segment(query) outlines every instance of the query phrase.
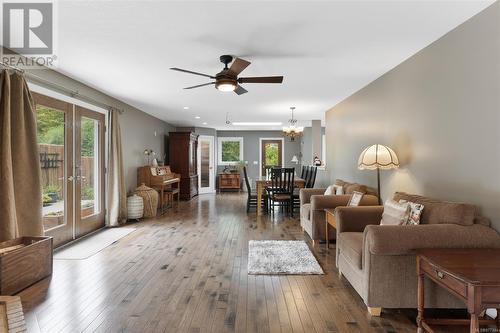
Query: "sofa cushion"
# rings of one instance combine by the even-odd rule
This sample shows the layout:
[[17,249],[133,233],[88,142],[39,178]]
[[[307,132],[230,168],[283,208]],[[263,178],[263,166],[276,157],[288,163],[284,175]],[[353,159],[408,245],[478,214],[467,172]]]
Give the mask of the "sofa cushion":
[[363,236],[363,232],[343,232],[338,235],[338,242],[339,250],[352,264],[360,269],[362,268],[362,258]]
[[311,204],[309,203],[305,204],[304,203],[301,207],[300,214],[301,212],[301,217],[307,220],[310,220]]
[[446,224],[473,225],[476,217],[476,208],[474,205],[470,204],[455,202],[450,202],[437,200],[418,195],[414,195],[401,192],[396,192],[394,195],[394,201],[404,200],[422,204],[425,206],[421,216],[420,223],[423,224]]

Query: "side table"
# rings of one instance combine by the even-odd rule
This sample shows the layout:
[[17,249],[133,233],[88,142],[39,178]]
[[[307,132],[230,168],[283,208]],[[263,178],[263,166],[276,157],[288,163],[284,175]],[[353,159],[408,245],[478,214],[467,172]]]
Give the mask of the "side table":
[[330,209],[325,209],[325,229],[326,247],[328,250],[329,246],[329,239],[328,235],[329,225],[333,227],[334,228],[336,228],[336,222],[334,213],[335,209],[334,209],[328,208]]

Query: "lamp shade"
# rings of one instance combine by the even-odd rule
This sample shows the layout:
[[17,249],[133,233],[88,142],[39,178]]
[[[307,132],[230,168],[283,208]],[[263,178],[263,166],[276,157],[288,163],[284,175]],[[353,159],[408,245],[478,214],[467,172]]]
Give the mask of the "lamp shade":
[[364,149],[360,155],[358,161],[358,169],[362,170],[389,169],[399,168],[399,161],[397,156],[394,151],[390,148],[384,145],[379,144],[375,144]]
[[293,155],[293,156],[290,162],[294,163],[298,163],[299,161],[297,157],[297,155]]

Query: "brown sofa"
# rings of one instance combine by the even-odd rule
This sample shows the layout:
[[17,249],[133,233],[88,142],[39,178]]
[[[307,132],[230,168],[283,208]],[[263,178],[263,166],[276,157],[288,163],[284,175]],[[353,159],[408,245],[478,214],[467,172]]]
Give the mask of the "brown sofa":
[[[310,237],[313,241],[318,240],[325,240],[325,209],[329,208],[334,209],[337,207],[347,205],[354,191],[365,193],[360,203],[363,206],[371,206],[379,204],[376,190],[367,186],[355,183],[349,183],[338,179],[334,184],[343,186],[345,195],[324,195],[326,188],[300,189],[300,222],[303,229]],[[335,229],[329,228],[329,239],[336,239],[336,234]]]
[[[380,315],[381,308],[416,308],[417,289],[415,249],[424,248],[500,248],[500,235],[493,229],[489,227],[489,220],[478,215],[475,206],[469,204],[446,202],[409,194],[398,192],[393,196],[397,202],[401,199],[424,204],[420,225],[397,226],[391,225],[379,225],[383,211],[383,206],[363,207],[338,207],[336,211],[337,233],[336,262],[340,275],[345,277],[362,298],[372,315]],[[427,279],[425,291],[425,305],[430,308],[464,308],[465,304]]]

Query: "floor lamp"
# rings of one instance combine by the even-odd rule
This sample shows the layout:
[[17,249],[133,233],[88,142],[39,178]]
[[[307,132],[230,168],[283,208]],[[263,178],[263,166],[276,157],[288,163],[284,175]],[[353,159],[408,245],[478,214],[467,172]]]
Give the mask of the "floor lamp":
[[377,170],[377,187],[379,204],[382,204],[381,197],[380,174],[380,170],[394,169],[399,167],[399,161],[397,156],[394,151],[390,148],[384,145],[379,144],[375,144],[364,149],[360,155],[358,161],[358,169],[363,170]]

